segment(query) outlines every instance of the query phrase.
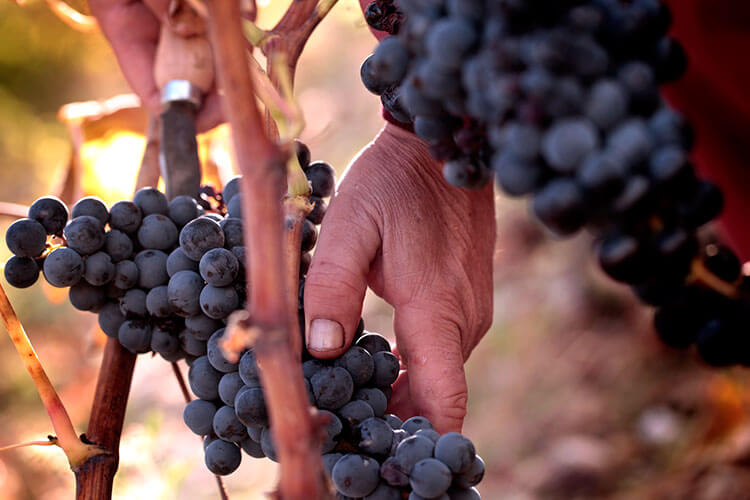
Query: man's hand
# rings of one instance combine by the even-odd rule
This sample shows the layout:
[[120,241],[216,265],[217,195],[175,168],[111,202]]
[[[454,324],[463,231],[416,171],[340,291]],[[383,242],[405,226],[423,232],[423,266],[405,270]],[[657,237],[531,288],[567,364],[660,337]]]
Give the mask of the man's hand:
[[[144,106],[157,115],[163,111],[160,99],[160,91],[154,79],[154,64],[161,23],[166,21],[168,0],[90,0],[89,4],[92,12],[113,49],[123,73],[134,92],[138,95]],[[204,101],[196,120],[197,132],[203,132],[221,123],[221,110],[219,97],[215,88],[204,97]]]
[[443,178],[440,164],[431,158],[424,143],[411,133],[390,124],[353,162],[343,177],[327,212],[305,287],[305,305],[308,349],[320,359],[339,356],[351,344],[360,316],[367,286],[393,306],[398,355],[406,370],[396,383],[390,409],[405,418],[418,414],[428,417],[440,432],[459,431],[466,411],[467,389],[463,365],[470,353],[490,326],[492,317],[492,256],[495,238],[493,191],[491,185],[477,192],[463,190],[449,185]]

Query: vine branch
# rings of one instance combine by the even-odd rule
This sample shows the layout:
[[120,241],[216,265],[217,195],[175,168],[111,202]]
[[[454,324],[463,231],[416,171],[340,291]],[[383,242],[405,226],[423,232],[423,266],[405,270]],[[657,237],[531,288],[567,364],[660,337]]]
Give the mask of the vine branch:
[[[321,462],[318,428],[311,417],[298,356],[292,350],[290,343],[291,324],[286,295],[289,291],[284,279],[283,218],[281,207],[286,169],[285,156],[265,133],[262,116],[256,104],[254,88],[248,65],[235,63],[246,59],[245,39],[242,29],[239,3],[235,1],[212,0],[207,2],[209,13],[209,31],[214,51],[219,82],[224,91],[224,112],[232,127],[233,142],[242,177],[244,235],[249,251],[249,296],[248,313],[253,326],[261,330],[254,347],[261,371],[261,376],[273,430],[273,436],[280,461],[279,497],[285,500],[301,500],[328,498]],[[316,3],[303,0],[292,4],[289,11],[296,11],[299,5],[309,7],[308,16]]]

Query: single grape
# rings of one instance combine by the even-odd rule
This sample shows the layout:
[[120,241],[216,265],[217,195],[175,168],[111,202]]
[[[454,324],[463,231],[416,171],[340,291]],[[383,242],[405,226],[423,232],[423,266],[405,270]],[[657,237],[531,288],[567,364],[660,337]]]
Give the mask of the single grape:
[[369,455],[382,456],[388,455],[391,449],[393,438],[393,431],[389,424],[384,420],[380,418],[371,417],[361,422],[354,430],[355,442],[359,450]]
[[47,234],[60,234],[68,220],[69,214],[66,205],[56,197],[52,196],[46,196],[38,199],[29,207],[28,215],[29,219],[35,220],[43,226]]
[[252,439],[245,439],[239,443],[242,450],[250,456],[256,458],[263,458],[266,456],[262,449],[262,445]]
[[139,274],[138,266],[132,260],[122,260],[115,265],[114,284],[116,287],[123,290],[127,290],[137,285]]
[[44,276],[50,285],[61,288],[71,286],[77,283],[81,279],[84,267],[83,259],[75,250],[65,247],[59,247],[50,252],[45,259],[43,266]]
[[388,484],[392,486],[400,487],[409,486],[409,472],[399,459],[394,456],[389,456],[382,464],[380,468],[380,477]]
[[370,353],[362,347],[356,345],[349,348],[345,353],[335,360],[334,364],[347,370],[351,376],[355,386],[364,386],[372,377],[376,366]]
[[215,319],[220,319],[225,318],[239,306],[239,298],[234,288],[230,286],[221,287],[217,287],[210,285],[206,285],[202,290],[200,294],[200,307],[205,315]]
[[105,242],[103,249],[111,257],[112,261],[116,263],[131,258],[134,250],[133,242],[128,235],[123,232],[116,229],[112,229],[106,233]]
[[99,220],[103,225],[109,223],[109,212],[106,204],[101,198],[94,196],[88,196],[79,200],[72,208],[72,217],[76,218],[80,216],[90,216]]
[[425,437],[431,440],[435,443],[439,440],[441,436],[438,432],[433,429],[420,429],[413,435]]
[[193,316],[201,313],[200,300],[201,291],[203,288],[203,280],[198,273],[191,271],[179,271],[170,278],[167,288],[167,296],[171,305],[176,313],[181,316]]
[[416,416],[410,418],[403,423],[402,428],[403,429],[410,434],[415,434],[418,430],[423,429],[434,429],[433,425],[430,422],[427,418],[420,416]]
[[254,352],[253,350],[247,350],[240,358],[238,369],[240,376],[245,384],[250,387],[260,387],[260,381],[258,368]]
[[476,453],[473,443],[467,438],[460,433],[450,432],[440,437],[435,446],[434,455],[436,458],[448,466],[452,473],[459,474],[466,472],[471,466],[474,460]]
[[207,349],[206,342],[195,338],[188,330],[182,330],[179,334],[179,339],[183,350],[189,355],[197,357],[204,356],[207,354]]
[[166,271],[166,266],[167,256],[163,251],[152,249],[147,249],[137,253],[134,259],[139,271],[139,286],[143,288],[153,288],[158,286],[167,284],[169,281],[169,277]]
[[225,358],[220,346],[220,342],[225,332],[223,327],[212,334],[207,343],[207,354],[210,364],[219,371],[225,373],[233,372],[238,370],[238,363],[236,362],[232,363]]
[[454,484],[462,488],[468,489],[478,484],[483,479],[485,472],[485,466],[484,462],[480,456],[475,455],[469,468],[464,472],[454,478]]
[[262,427],[268,425],[268,416],[262,389],[259,387],[247,387],[239,390],[235,398],[234,405],[234,410],[238,419],[248,427]]
[[152,328],[151,346],[151,350],[165,357],[172,357],[181,352],[181,344],[177,337],[169,333],[169,332],[158,327]]
[[363,497],[371,493],[376,489],[379,482],[379,464],[372,458],[356,454],[347,454],[337,461],[332,470],[332,479],[334,484],[338,491],[348,496],[358,498]]
[[407,473],[411,473],[413,466],[419,461],[423,459],[432,457],[435,446],[435,443],[429,438],[421,436],[411,436],[402,440],[398,445],[394,455]]
[[116,229],[128,234],[133,234],[138,230],[143,216],[140,208],[130,201],[119,201],[110,208],[110,213],[109,224],[112,229]]
[[168,202],[165,195],[153,187],[145,187],[138,190],[134,195],[133,202],[141,211],[144,217],[154,214],[168,215],[169,211]]
[[223,376],[219,384],[218,388],[220,399],[227,405],[234,408],[234,401],[238,391],[244,385],[238,373],[236,372],[227,373]]
[[141,225],[137,233],[138,241],[142,247],[146,249],[169,250],[177,243],[178,235],[178,230],[176,225],[169,217],[159,214],[151,214],[144,217]]
[[342,407],[351,399],[353,391],[354,385],[351,377],[345,369],[338,367],[325,367],[313,375],[310,380],[318,407],[325,409],[335,410]]
[[226,183],[223,190],[222,194],[225,204],[229,202],[234,196],[240,192],[240,185],[242,176],[235,176]]
[[171,200],[168,205],[168,215],[177,228],[181,228],[191,221],[199,216],[198,204],[193,197],[186,195],[179,195]]
[[374,368],[372,378],[372,383],[379,387],[386,387],[395,382],[398,377],[400,366],[398,358],[390,352],[382,351],[375,353],[372,357]]
[[224,326],[224,325],[221,321],[210,318],[202,314],[198,314],[194,316],[185,317],[185,327],[195,338],[206,342],[211,336],[215,332]]
[[123,347],[134,353],[144,353],[150,351],[151,339],[151,327],[143,320],[138,319],[134,320],[125,320],[121,325],[118,331],[118,338]]
[[37,257],[45,250],[47,235],[45,228],[40,222],[32,219],[19,219],[12,223],[8,228],[6,234],[6,243],[9,250],[15,255],[19,257],[28,257],[32,258]]
[[239,466],[241,462],[241,454],[240,449],[236,444],[220,439],[216,439],[205,448],[205,462],[207,467],[213,474],[222,475],[228,475],[235,471]]
[[342,420],[346,423],[348,428],[351,429],[355,427],[365,420],[366,420],[375,416],[372,407],[364,401],[360,400],[354,400],[349,402],[339,409],[338,413]]
[[100,308],[98,315],[98,323],[103,332],[110,337],[117,338],[120,327],[125,320],[125,316],[122,312],[118,303],[116,302],[108,302]]
[[244,244],[243,239],[243,231],[242,220],[238,218],[227,217],[218,222],[224,233],[225,244],[224,245],[226,249],[231,249],[236,246],[241,246]]
[[217,410],[216,405],[209,401],[205,401],[200,399],[196,399],[189,402],[185,407],[183,411],[183,419],[188,428],[197,435],[204,436],[213,432],[213,420]]
[[166,264],[167,273],[170,278],[175,274],[180,271],[186,270],[193,271],[197,273],[199,269],[198,262],[194,261],[186,256],[180,247],[178,247],[169,254]]
[[227,204],[227,216],[233,218],[237,218],[241,220],[243,218],[242,209],[242,193],[240,192],[231,199]]
[[335,171],[331,165],[322,161],[318,161],[311,163],[305,173],[312,186],[312,196],[327,197],[332,194],[335,184]]
[[328,477],[330,477],[332,473],[332,470],[335,464],[339,459],[343,457],[343,453],[327,453],[322,455],[322,460],[324,469]]
[[12,286],[16,288],[27,288],[34,284],[38,279],[40,270],[38,264],[33,258],[13,256],[5,263],[4,270],[4,275],[7,282]]
[[69,299],[74,308],[83,311],[98,311],[107,301],[106,292],[100,287],[94,286],[82,281],[72,286],[69,290]]
[[201,217],[190,222],[180,231],[179,240],[180,246],[187,257],[195,261],[199,261],[205,252],[213,248],[222,248],[224,245],[224,234],[218,223],[206,217]]
[[410,484],[414,492],[426,498],[435,498],[445,493],[451,484],[452,480],[452,475],[450,469],[439,460],[432,458],[425,458],[416,463],[412,469],[410,476]]
[[146,299],[147,295],[145,291],[141,289],[134,288],[127,291],[124,296],[120,298],[120,306],[121,310],[126,316],[145,317],[147,314]]
[[84,269],[83,278],[90,284],[96,286],[105,285],[114,279],[116,275],[116,268],[108,254],[100,251],[88,256],[84,262]]
[[213,429],[218,438],[237,443],[249,437],[248,436],[245,426],[237,417],[234,408],[226,405],[218,409],[213,419]]
[[263,451],[266,456],[271,460],[278,463],[278,459],[273,438],[271,429],[265,426],[262,431],[260,444]]
[[232,252],[224,248],[216,248],[208,251],[202,256],[199,266],[200,273],[204,280],[210,285],[216,287],[221,287],[229,285],[234,281],[238,274],[239,270],[239,262]]
[[172,311],[171,305],[168,300],[168,287],[164,285],[153,288],[149,291],[146,297],[146,305],[149,315],[160,318],[168,318]]
[[340,419],[334,414],[326,410],[319,410],[318,412],[319,416],[325,416],[327,420],[327,423],[325,427],[326,439],[322,442],[321,453],[327,453],[333,450],[337,445],[336,439],[341,433],[343,429],[343,425]]
[[192,391],[195,396],[201,399],[208,400],[219,400],[218,385],[223,374],[214,369],[210,364],[206,356],[201,356],[194,360],[188,372],[188,380]]

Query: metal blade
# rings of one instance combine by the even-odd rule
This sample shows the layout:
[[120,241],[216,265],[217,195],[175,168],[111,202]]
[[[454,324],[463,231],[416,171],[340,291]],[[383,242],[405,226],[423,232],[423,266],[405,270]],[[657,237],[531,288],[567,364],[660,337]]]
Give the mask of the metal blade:
[[199,194],[201,177],[201,168],[198,154],[195,123],[196,106],[192,103],[187,101],[178,101],[169,103],[167,109],[161,116],[161,138],[160,163],[161,172],[166,188],[166,196],[170,200],[179,195],[188,195],[198,199]]

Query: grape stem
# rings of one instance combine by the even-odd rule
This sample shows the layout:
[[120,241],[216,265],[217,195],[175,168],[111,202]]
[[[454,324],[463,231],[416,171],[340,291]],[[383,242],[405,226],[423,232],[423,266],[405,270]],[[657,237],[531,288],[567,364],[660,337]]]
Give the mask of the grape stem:
[[700,283],[709,288],[729,298],[735,298],[739,296],[739,292],[736,286],[723,280],[718,277],[707,268],[702,260],[698,259],[694,259],[691,265],[691,272],[687,281],[690,283]]
[[[191,402],[192,398],[188,389],[186,382],[179,365],[177,362],[171,362],[172,369],[186,404]],[[229,500],[223,481],[222,477],[218,475],[215,475],[219,493],[221,500]],[[203,438],[198,437],[202,443]]]
[[[312,500],[331,498],[322,469],[318,429],[311,416],[298,355],[291,350],[290,339],[292,328],[287,294],[291,292],[284,277],[285,261],[281,200],[286,182],[286,157],[266,133],[261,114],[256,104],[253,81],[248,66],[236,63],[246,58],[245,38],[242,29],[239,1],[209,0],[207,4],[209,13],[208,25],[215,58],[219,83],[224,90],[224,112],[231,125],[234,147],[242,178],[244,237],[249,250],[248,267],[249,277],[248,310],[251,326],[261,330],[254,347],[261,372],[261,378],[272,424],[273,434],[280,460],[279,498],[285,500]],[[301,0],[292,3],[282,21],[310,17],[318,4],[314,1]],[[292,30],[295,24],[288,24],[284,39],[299,38]],[[299,54],[288,59],[291,76]],[[301,48],[304,42],[293,45]]]
[[3,287],[0,284],[0,315],[8,333],[16,349],[32,379],[46,409],[57,436],[52,444],[58,445],[65,453],[73,470],[91,457],[107,453],[100,447],[85,443],[78,437],[66,409],[45,371],[25,331],[12,306]]
[[58,439],[50,435],[46,441],[33,441],[21,443],[10,445],[4,447],[0,447],[0,452],[2,452],[25,447],[36,446],[51,446],[55,445],[59,446]]

